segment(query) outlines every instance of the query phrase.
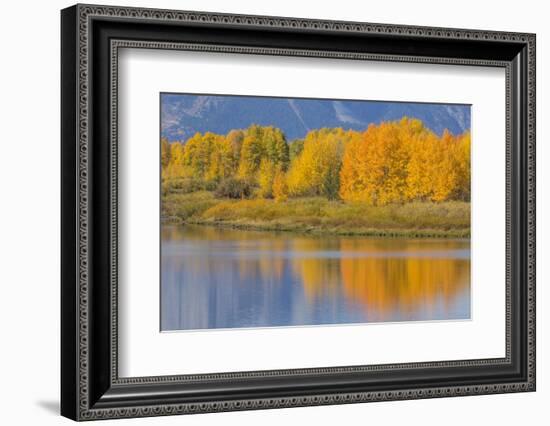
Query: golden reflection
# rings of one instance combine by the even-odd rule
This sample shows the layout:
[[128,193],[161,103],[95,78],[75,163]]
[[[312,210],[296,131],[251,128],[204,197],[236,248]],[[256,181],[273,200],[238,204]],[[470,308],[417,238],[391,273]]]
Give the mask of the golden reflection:
[[281,280],[283,274],[284,264],[284,257],[280,254],[284,253],[286,246],[285,240],[279,239],[263,239],[259,241],[258,247],[259,253],[264,254],[259,256],[259,267],[261,276],[268,279],[272,282],[276,282]]
[[[343,239],[341,243],[341,249],[344,254],[340,260],[343,290],[347,297],[379,317],[371,320],[382,320],[392,316],[393,311],[399,311],[402,316],[406,316],[421,309],[425,312],[434,310],[436,306],[449,307],[457,294],[469,286],[470,260],[447,256],[445,250],[457,250],[458,243],[448,242],[443,251],[431,252],[429,244],[423,244],[414,240],[389,250],[383,251],[372,257],[375,244],[367,240],[356,241]],[[366,257],[345,255],[366,253]]]
[[339,291],[341,279],[340,266],[334,259],[319,256],[319,253],[325,253],[333,248],[330,240],[317,238],[296,238],[292,240],[292,249],[294,256],[291,260],[291,264],[293,273],[302,283],[306,296],[311,299],[317,296],[328,296],[333,295]]

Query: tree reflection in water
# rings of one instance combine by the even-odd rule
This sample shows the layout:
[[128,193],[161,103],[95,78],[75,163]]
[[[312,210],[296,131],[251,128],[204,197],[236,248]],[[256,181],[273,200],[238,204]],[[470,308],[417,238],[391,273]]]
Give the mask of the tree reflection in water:
[[389,321],[470,319],[470,245],[468,240],[438,240],[325,236],[321,237],[279,233],[247,231],[198,226],[164,226],[162,231],[161,310],[161,330],[286,326],[360,323]]

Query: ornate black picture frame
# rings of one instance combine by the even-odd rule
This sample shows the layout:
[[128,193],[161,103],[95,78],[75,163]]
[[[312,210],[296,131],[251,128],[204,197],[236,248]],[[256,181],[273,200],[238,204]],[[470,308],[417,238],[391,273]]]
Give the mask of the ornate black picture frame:
[[[62,335],[61,414],[75,420],[84,420],[272,408],[529,391],[535,391],[535,34],[517,33],[314,20],[85,5],[76,5],[61,12],[62,89],[61,148],[62,172],[62,262],[61,307]],[[171,49],[317,57],[500,67],[506,70],[506,200],[506,354],[505,358],[421,363],[351,366],[327,366],[323,368],[173,376],[122,378],[118,376],[117,277],[117,52],[120,47]]]

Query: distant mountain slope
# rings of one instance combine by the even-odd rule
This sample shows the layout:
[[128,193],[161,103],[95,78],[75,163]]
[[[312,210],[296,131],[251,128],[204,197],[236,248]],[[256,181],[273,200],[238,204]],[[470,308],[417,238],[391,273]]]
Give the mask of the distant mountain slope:
[[210,132],[225,134],[231,129],[246,128],[252,124],[272,125],[283,130],[288,140],[304,137],[309,130],[325,127],[341,127],[345,129],[364,130],[369,124],[399,119],[405,116],[417,118],[423,121],[427,127],[440,134],[446,129],[456,134],[461,133],[470,128],[470,105],[434,104],[394,102],[358,101],[231,96],[206,96],[171,94],[161,94],[161,135],[171,141],[178,140],[185,140],[197,132]]

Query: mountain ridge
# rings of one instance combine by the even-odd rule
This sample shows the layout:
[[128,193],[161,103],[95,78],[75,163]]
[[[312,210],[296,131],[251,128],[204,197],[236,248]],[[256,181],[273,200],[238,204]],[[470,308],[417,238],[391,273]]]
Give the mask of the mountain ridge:
[[204,95],[172,94],[162,93],[161,98],[161,136],[171,141],[184,141],[198,132],[209,132],[224,134],[233,129],[244,129],[253,124],[279,127],[285,134],[288,141],[304,137],[308,131],[324,127],[341,127],[345,129],[364,130],[370,124],[396,120],[406,116],[422,120],[426,126],[440,136],[446,128],[455,135],[470,129],[471,121],[470,105],[400,102],[291,98],[220,95]]

